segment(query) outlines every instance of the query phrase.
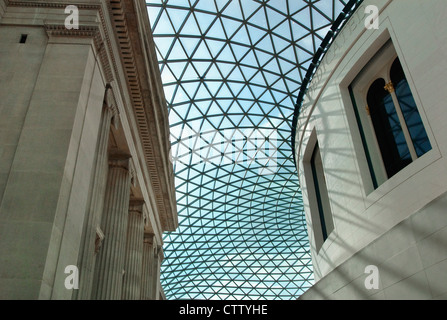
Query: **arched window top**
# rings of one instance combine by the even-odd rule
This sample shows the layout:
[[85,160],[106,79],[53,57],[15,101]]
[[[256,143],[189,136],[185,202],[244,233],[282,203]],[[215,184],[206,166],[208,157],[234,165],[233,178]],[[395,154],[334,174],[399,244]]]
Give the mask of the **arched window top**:
[[368,167],[374,189],[408,165],[432,149],[427,133],[407,78],[406,72],[390,39],[362,69],[352,82],[349,88],[355,114],[367,160]]
[[401,124],[390,93],[385,88],[386,82],[382,77],[373,82],[368,91],[367,97],[367,101],[378,144],[381,151],[383,160],[388,177],[392,176],[412,161],[405,139]]
[[386,81],[382,78],[378,78],[371,84],[368,90],[367,95],[367,101],[369,108],[374,108],[370,111],[375,111],[374,105],[375,106],[377,106],[381,104],[388,93],[384,88]]
[[392,64],[390,70],[390,76],[392,83],[396,86],[403,80],[405,80],[405,75],[401,64],[399,58],[396,58]]

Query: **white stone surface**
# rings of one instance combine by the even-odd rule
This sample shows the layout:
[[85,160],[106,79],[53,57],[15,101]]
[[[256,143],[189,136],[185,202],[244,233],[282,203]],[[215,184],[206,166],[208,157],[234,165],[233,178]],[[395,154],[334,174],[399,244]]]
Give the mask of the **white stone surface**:
[[[126,6],[125,1],[113,2],[112,15],[106,0],[88,0],[76,2],[70,0],[27,2],[0,0],[0,255],[0,299],[66,299],[81,298],[64,285],[68,275],[64,272],[67,265],[79,267],[84,248],[92,248],[81,244],[85,236],[84,228],[97,228],[96,223],[86,219],[90,201],[89,196],[94,175],[100,122],[106,86],[112,90],[119,118],[107,133],[109,155],[117,149],[126,152],[133,158],[131,172],[133,184],[126,189],[128,196],[123,201],[123,207],[127,206],[131,197],[145,200],[141,229],[154,233],[154,242],[162,246],[162,233],[177,226],[172,164],[167,160],[168,140],[168,122],[160,78],[153,48],[148,53],[140,41],[151,36],[149,30],[138,35],[138,25],[148,25],[144,1],[127,2],[126,12],[138,23],[129,25],[119,43],[115,36],[120,9],[116,6]],[[124,40],[137,52],[131,52],[131,64],[139,64],[139,87],[130,90],[131,83],[125,69],[130,63],[125,64],[121,45]],[[64,26],[66,5],[75,3],[80,9],[80,30],[67,30]],[[157,114],[157,121],[151,120],[149,128],[156,133],[148,135],[148,115]],[[154,273],[148,285],[159,284],[159,273]],[[141,95],[144,88],[143,105],[137,105],[135,95]],[[27,35],[26,43],[18,43],[23,34]],[[146,118],[142,119],[136,111],[142,111]],[[120,255],[125,258],[125,245]],[[108,172],[104,172],[103,177],[106,182]],[[127,236],[125,227],[123,240]],[[159,170],[153,170],[155,163]]]
[[[447,186],[447,132],[445,124],[447,120],[443,103],[447,98],[447,91],[441,88],[447,79],[446,47],[447,37],[444,31],[447,26],[447,2],[436,0],[430,2],[389,0],[374,1],[366,0],[351,18],[333,43],[316,73],[306,95],[297,125],[296,148],[297,166],[302,189],[316,281],[316,285],[301,297],[305,299],[320,298],[376,298],[397,299],[414,298],[427,299],[445,297],[446,286],[444,279],[438,278],[445,269],[447,236],[445,210]],[[409,165],[373,191],[347,87],[385,42],[391,38],[400,59],[433,149]],[[314,204],[309,203],[305,160],[311,147],[310,137],[315,130],[321,151],[335,228],[317,254],[310,210]],[[375,292],[366,291],[361,282],[366,264],[376,264],[381,272],[381,289]],[[364,28],[365,8],[371,4],[378,6],[380,10],[378,30]]]

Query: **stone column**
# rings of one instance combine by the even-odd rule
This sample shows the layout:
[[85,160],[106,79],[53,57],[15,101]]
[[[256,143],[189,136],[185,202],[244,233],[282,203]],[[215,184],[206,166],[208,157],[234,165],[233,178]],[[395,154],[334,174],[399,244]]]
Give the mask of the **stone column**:
[[162,246],[157,246],[154,251],[153,271],[152,280],[152,299],[155,300],[159,300],[160,282],[160,271],[161,263],[163,259],[163,255]]
[[131,180],[129,169],[130,161],[130,156],[126,155],[116,155],[109,158],[109,168],[102,221],[104,233],[104,240],[96,262],[95,271],[95,280],[92,297],[95,299],[121,299],[122,293],[126,239]]
[[111,88],[107,88],[105,102],[100,122],[100,126],[98,136],[95,165],[93,169],[94,175],[90,191],[90,201],[85,220],[80,256],[80,274],[79,289],[77,292],[77,298],[84,300],[90,299],[91,295],[95,265],[95,258],[101,244],[102,239],[98,239],[101,232],[100,228],[102,212],[103,212],[104,198],[106,187],[108,166],[107,151],[110,129],[112,118],[117,118],[117,109],[111,97]]
[[146,232],[145,234],[144,232],[143,251],[142,276],[141,295],[140,300],[148,300],[152,299],[152,277],[154,268],[153,267],[154,255],[153,242],[154,234]]
[[135,300],[140,299],[142,271],[144,228],[143,210],[144,200],[131,200],[129,207],[129,218],[127,232],[126,252],[125,259],[125,272],[123,282],[123,286],[122,299],[127,300]]

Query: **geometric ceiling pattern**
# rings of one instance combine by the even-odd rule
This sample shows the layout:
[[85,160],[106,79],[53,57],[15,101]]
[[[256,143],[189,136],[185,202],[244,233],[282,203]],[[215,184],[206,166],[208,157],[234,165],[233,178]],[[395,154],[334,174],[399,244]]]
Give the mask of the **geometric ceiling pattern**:
[[171,150],[174,168],[179,224],[177,231],[164,234],[164,260],[162,264],[161,282],[167,299],[297,299],[314,281],[302,200],[290,143],[292,119],[301,83],[318,47],[347,1],[333,0],[146,0],[169,112]]

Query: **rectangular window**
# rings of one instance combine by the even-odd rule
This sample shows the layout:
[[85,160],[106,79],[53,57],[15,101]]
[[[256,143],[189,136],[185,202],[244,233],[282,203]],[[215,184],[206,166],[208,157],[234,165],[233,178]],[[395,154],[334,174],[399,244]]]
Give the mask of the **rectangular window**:
[[19,43],[24,44],[22,43],[26,43],[27,37],[29,35],[25,34],[22,34],[20,38],[20,39]]
[[[322,245],[334,228],[333,220],[330,206],[326,181],[324,174],[322,160],[318,142],[316,142],[310,161],[310,167],[311,167],[314,190],[317,206],[318,215],[312,215],[312,220],[319,220],[319,224],[313,221],[314,229],[314,233],[316,236],[321,234],[321,239],[316,239],[317,248],[318,252]],[[315,230],[316,226],[320,228],[320,230]]]
[[368,63],[349,86],[349,91],[371,178],[373,188],[376,189],[383,183],[430,150],[432,147],[425,129],[415,101],[412,94],[401,64],[390,39]]

